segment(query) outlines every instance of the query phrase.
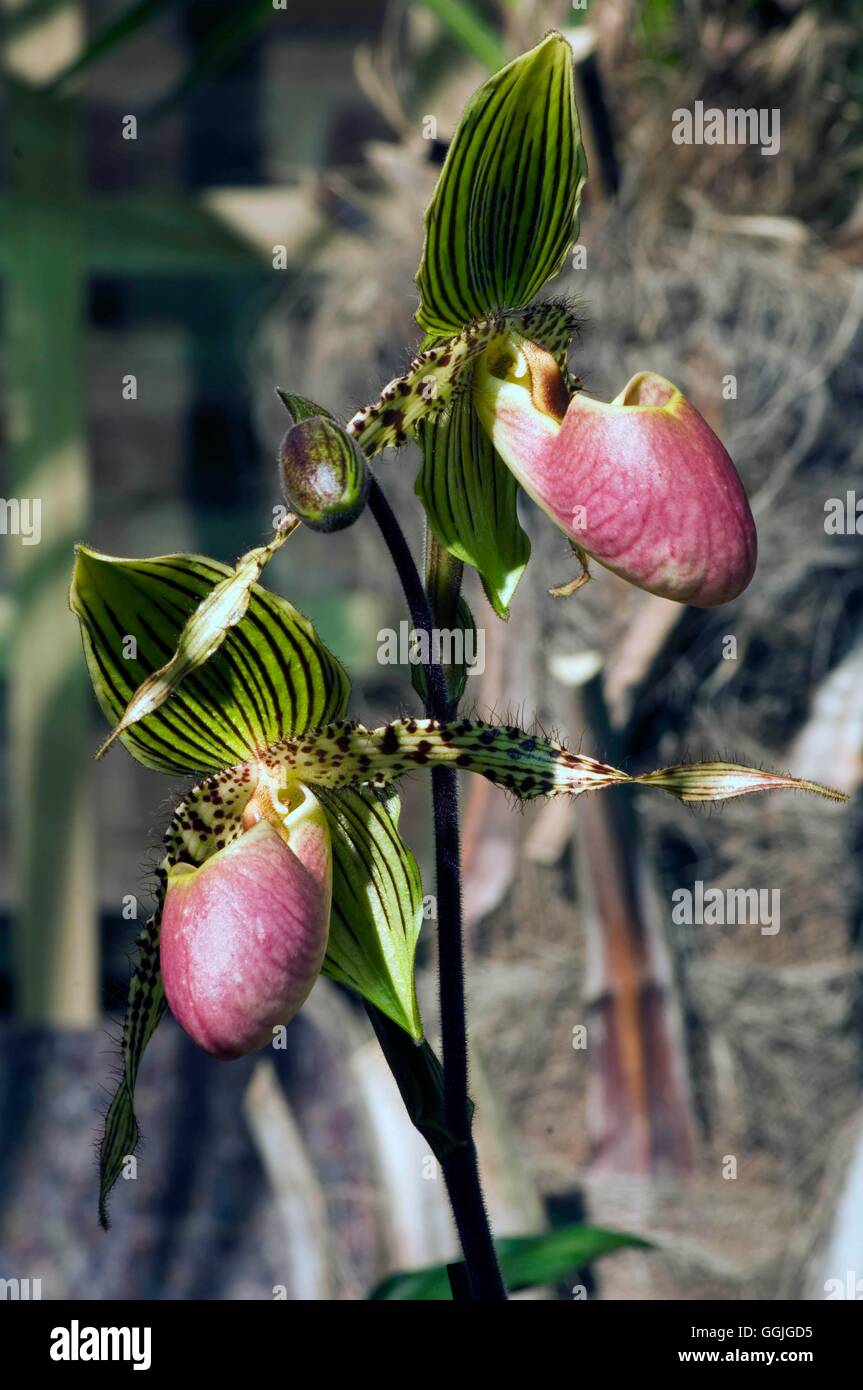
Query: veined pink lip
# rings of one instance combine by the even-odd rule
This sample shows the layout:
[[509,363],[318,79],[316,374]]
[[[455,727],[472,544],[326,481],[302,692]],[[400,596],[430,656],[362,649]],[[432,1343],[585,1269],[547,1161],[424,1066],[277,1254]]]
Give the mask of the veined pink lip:
[[674,385],[654,373],[637,373],[611,404],[593,400],[580,392],[572,397],[562,419],[537,408],[536,399],[553,397],[550,390],[537,394],[537,375],[560,373],[549,353],[534,348],[506,378],[495,377],[487,367],[478,369],[474,404],[496,448],[523,488],[573,541],[601,564],[637,586],[664,597],[699,606],[712,606],[732,600],[746,588],[754,573],[757,554],[756,531],[748,500],[731,458],[707,422]]
[[272,1042],[275,1029],[291,1021],[307,998],[323,964],[328,939],[331,899],[330,835],[322,809],[307,788],[297,788],[301,801],[283,815],[281,826],[267,818],[256,819],[246,831],[198,868],[183,863],[170,870],[161,923],[160,948],[162,974],[167,1001],[179,1023],[201,1048],[222,1060],[239,1057]]

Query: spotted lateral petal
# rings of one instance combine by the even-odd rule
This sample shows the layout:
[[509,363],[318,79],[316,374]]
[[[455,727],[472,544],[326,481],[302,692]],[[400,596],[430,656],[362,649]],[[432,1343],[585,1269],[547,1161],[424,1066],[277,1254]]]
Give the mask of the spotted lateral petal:
[[469,101],[452,141],[426,219],[425,247],[417,278],[421,299],[417,320],[426,331],[443,335],[502,306],[524,306],[558,270],[578,233],[577,210],[587,172],[575,102],[572,51],[560,34],[550,33],[538,46],[514,60],[484,84]]
[[302,740],[288,739],[269,750],[263,762],[269,771],[319,787],[341,787],[360,783],[381,787],[418,768],[443,764],[478,773],[520,798],[561,794],[576,795],[583,791],[631,779],[625,773],[593,759],[572,753],[558,744],[527,733],[517,727],[462,720],[449,723],[413,718],[399,720],[373,730],[352,722],[340,722],[319,730]]
[[[187,665],[182,683],[172,690],[170,698],[126,729],[120,739],[139,762],[168,772],[209,771],[244,762],[284,736],[343,715],[350,689],[346,672],[319,639],[312,626],[288,601],[255,585],[241,597],[247,606],[240,622],[225,631],[204,665]],[[110,723],[117,724],[142,684],[172,663],[187,625],[216,587],[237,573],[229,567],[206,557],[173,555],[144,560],[127,560],[103,555],[81,546],[78,550],[70,597],[71,607],[80,620],[85,654],[97,699]]]
[[268,751],[264,762],[269,771],[324,787],[364,784],[382,787],[418,768],[443,764],[479,774],[521,799],[581,793],[621,784],[654,786],[687,801],[718,801],[753,792],[787,788],[812,792],[840,801],[847,797],[819,784],[729,763],[681,765],[634,777],[584,755],[573,753],[552,740],[529,734],[516,726],[493,725],[467,720],[448,722],[426,719],[402,719],[372,730],[346,720],[317,731],[302,741],[287,740]]
[[159,875],[158,904],[156,911],[139,934],[137,963],[130,982],[122,1039],[122,1072],[106,1116],[99,1152],[100,1174],[99,1219],[104,1229],[108,1227],[107,1201],[110,1192],[139,1143],[140,1134],[134,1110],[134,1096],[138,1070],[143,1053],[167,1008],[159,964],[159,933],[166,883],[167,865],[163,865]]
[[426,422],[444,422],[455,403],[471,396],[473,369],[482,358],[493,358],[498,351],[511,353],[526,339],[545,347],[554,357],[568,381],[567,352],[580,320],[571,304],[563,299],[553,299],[522,309],[501,311],[470,322],[454,335],[444,338],[429,336],[402,376],[393,379],[383,388],[377,400],[359,409],[345,427],[370,459],[387,448],[400,446]]
[[347,429],[370,459],[385,449],[402,445],[423,421],[442,421],[456,399],[470,392],[472,365],[495,343],[505,341],[507,322],[504,315],[494,315],[471,323],[454,336],[441,340],[432,340],[412,359],[406,372],[388,383],[376,401],[360,409],[348,423]]

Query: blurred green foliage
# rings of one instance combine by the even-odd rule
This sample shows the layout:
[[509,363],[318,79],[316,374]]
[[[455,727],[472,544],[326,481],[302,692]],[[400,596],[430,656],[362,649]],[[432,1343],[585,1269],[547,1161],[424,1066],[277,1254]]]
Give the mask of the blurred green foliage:
[[[511,1292],[551,1285],[584,1268],[603,1255],[625,1248],[651,1249],[650,1243],[634,1235],[580,1224],[573,1224],[534,1236],[500,1237],[495,1243],[505,1282]],[[369,1296],[374,1300],[415,1301],[443,1301],[452,1299],[447,1266],[441,1265],[421,1270],[394,1274],[377,1286]]]

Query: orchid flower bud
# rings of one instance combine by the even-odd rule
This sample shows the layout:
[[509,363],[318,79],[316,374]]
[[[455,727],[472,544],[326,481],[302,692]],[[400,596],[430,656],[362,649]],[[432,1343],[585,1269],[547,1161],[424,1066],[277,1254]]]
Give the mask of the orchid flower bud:
[[626,580],[652,593],[703,608],[727,602],[745,590],[754,573],[757,549],[755,525],[742,483],[724,446],[692,404],[670,382],[651,372],[638,373],[610,404],[576,393],[570,400],[554,356],[536,344],[520,341],[477,365],[474,400],[479,417],[494,446],[523,488],[580,549]]
[[283,492],[289,509],[313,529],[325,532],[341,530],[354,523],[365,507],[370,481],[363,451],[350,435],[333,420],[320,414],[302,419],[284,435],[279,452],[279,468]]
[[274,1029],[291,1021],[307,998],[323,964],[328,939],[332,883],[330,836],[324,811],[309,789],[296,783],[287,808],[267,785],[259,785],[242,818],[245,831],[198,867],[181,862],[169,871],[161,926],[160,951],[164,988],[171,1009],[181,1026],[202,1049],[224,1060],[238,1057],[272,1042]]

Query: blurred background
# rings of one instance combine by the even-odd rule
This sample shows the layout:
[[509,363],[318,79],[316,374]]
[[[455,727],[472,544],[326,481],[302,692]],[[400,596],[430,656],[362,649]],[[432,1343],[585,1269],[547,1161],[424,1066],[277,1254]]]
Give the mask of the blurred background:
[[[94,1146],[111,1085],[130,954],[147,902],[161,832],[182,787],[139,767],[118,747],[94,770],[102,729],[65,599],[75,541],[134,557],[190,549],[230,561],[271,532],[276,448],[286,423],[274,386],[306,394],[346,418],[406,364],[419,337],[413,319],[422,216],[464,100],[489,73],[556,26],[572,41],[590,172],[578,253],[552,289],[577,298],[586,325],[571,362],[589,390],[609,400],[635,371],[649,367],[677,381],[725,439],[750,493],[761,537],[759,571],[747,594],[722,610],[691,611],[633,591],[605,572],[568,602],[546,592],[572,574],[567,543],[524,498],[533,556],[506,625],[496,620],[472,574],[465,590],[486,641],[486,672],[470,680],[465,707],[566,732],[572,744],[633,771],[712,754],[791,771],[847,790],[849,808],[788,794],[744,800],[706,817],[652,794],[516,809],[487,784],[463,785],[465,892],[478,1137],[496,1229],[517,1234],[580,1219],[641,1234],[654,1249],[618,1253],[544,1291],[555,1298],[706,1299],[863,1297],[863,1015],[860,779],[863,774],[863,26],[858,0],[364,0],[245,0],[0,0],[3,117],[0,270],[4,527],[0,536],[0,695],[4,716],[0,857],[0,1278],[40,1280],[44,1298],[363,1298],[383,1275],[454,1256],[445,1195],[355,1002],[324,980],[289,1033],[288,1051],[225,1066],[196,1051],[167,1017],[142,1065],[137,1110],[145,1141],[133,1180],[117,1185],[108,1236],[97,1229]],[[377,664],[377,633],[404,615],[371,519],[333,539],[297,532],[266,578],[312,618],[354,676],[353,715],[374,722],[417,708],[407,669]],[[674,144],[674,112],[695,104],[781,113],[780,146]],[[672,894],[695,886],[780,892],[781,927],[675,923]],[[377,471],[413,542],[422,543],[413,447],[383,457]],[[425,784],[406,783],[403,826],[432,893]],[[434,922],[426,924],[419,982],[430,1036],[435,1033]]]

